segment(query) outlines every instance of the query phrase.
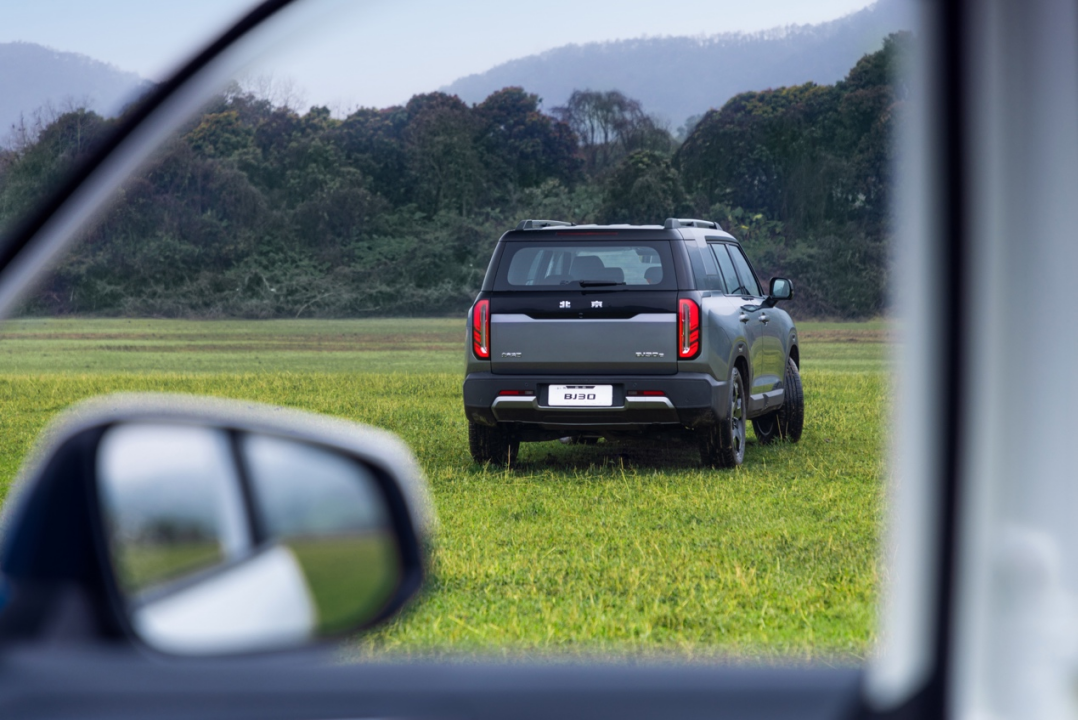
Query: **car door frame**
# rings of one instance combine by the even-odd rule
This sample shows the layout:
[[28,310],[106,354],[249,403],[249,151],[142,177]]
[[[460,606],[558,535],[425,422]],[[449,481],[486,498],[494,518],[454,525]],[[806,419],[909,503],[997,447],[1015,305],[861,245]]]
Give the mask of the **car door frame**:
[[[747,319],[746,326],[749,336],[751,364],[752,368],[749,388],[748,413],[751,418],[757,416],[781,405],[783,396],[782,377],[785,361],[783,345],[779,330],[781,323],[772,321],[773,310],[763,305],[765,295],[748,294],[732,295],[742,300],[740,311]],[[711,252],[713,245],[723,245],[730,256],[734,271],[742,288],[748,290],[731,253],[738,252],[748,268],[759,291],[763,292],[763,286],[739,242],[724,238],[710,237],[706,239]]]

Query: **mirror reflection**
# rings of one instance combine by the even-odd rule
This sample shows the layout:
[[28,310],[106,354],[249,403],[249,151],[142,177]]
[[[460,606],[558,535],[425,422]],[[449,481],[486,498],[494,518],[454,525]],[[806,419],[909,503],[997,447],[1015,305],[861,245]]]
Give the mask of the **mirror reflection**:
[[390,599],[399,582],[400,561],[388,509],[371,470],[351,459],[320,447],[266,436],[246,435],[241,444],[252,483],[254,496],[264,533],[290,548],[302,569],[318,612],[320,634],[334,634],[377,612]]
[[248,525],[228,436],[220,430],[194,426],[143,424],[124,424],[107,430],[98,451],[98,478],[105,526],[117,580],[124,593],[135,594],[240,557],[250,546]]

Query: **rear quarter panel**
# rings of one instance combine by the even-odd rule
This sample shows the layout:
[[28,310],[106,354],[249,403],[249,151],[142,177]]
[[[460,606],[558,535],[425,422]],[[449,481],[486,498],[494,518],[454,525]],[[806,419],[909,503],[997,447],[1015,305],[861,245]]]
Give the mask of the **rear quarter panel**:
[[682,294],[697,301],[701,308],[701,353],[696,359],[679,361],[679,372],[705,372],[711,374],[715,379],[725,383],[729,378],[731,365],[739,355],[744,355],[747,361],[747,342],[744,331],[744,325],[739,320],[741,298],[706,292],[684,293]]

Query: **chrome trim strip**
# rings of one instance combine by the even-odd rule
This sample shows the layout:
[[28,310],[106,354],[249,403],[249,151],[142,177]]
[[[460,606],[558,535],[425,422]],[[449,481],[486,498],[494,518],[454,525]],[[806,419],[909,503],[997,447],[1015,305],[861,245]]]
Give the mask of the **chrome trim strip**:
[[653,410],[666,409],[673,410],[676,408],[667,397],[625,397],[625,409],[640,410]]
[[538,409],[538,399],[533,396],[529,397],[515,396],[501,396],[496,398],[492,404],[492,410],[505,409],[517,410],[526,409]]

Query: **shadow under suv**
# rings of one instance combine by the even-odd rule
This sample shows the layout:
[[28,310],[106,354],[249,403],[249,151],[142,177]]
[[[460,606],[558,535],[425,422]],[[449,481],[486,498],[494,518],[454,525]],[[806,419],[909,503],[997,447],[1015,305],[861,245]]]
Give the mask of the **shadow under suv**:
[[752,420],[757,439],[764,444],[780,438],[798,441],[804,423],[797,334],[792,318],[775,304],[792,296],[792,284],[786,278],[773,278],[766,296],[738,242],[711,221],[671,219],[663,225],[573,225],[559,221],[527,220],[499,239],[479,294],[470,311],[464,399],[471,453],[477,463],[512,464],[521,442],[568,438],[591,443],[599,438],[653,440],[675,435],[698,442],[704,464],[719,467],[738,466],[744,459],[747,420]]

